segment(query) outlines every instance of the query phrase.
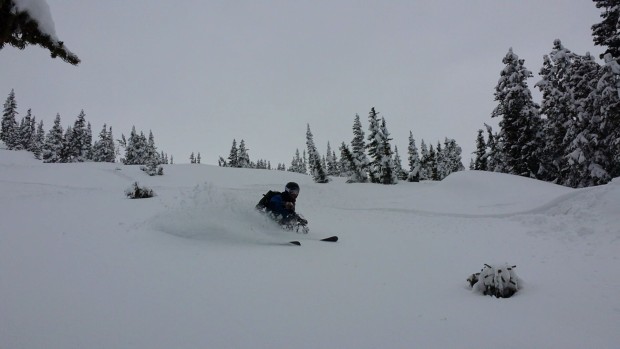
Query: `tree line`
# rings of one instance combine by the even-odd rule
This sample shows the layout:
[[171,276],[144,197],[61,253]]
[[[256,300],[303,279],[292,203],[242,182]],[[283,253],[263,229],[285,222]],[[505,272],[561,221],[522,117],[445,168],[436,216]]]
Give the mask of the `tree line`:
[[[347,177],[348,183],[370,183],[395,184],[400,180],[414,182],[422,180],[441,180],[453,172],[464,170],[461,158],[461,148],[454,139],[445,138],[443,146],[439,141],[435,148],[431,143],[428,147],[423,139],[418,151],[411,130],[409,135],[408,158],[408,167],[404,168],[397,146],[392,148],[390,134],[384,117],[379,118],[379,114],[373,106],[368,116],[368,136],[365,135],[359,115],[356,114],[353,123],[353,138],[350,144],[342,142],[338,149],[339,156],[328,141],[326,154],[320,154],[314,142],[314,137],[308,124],[306,134],[306,148],[301,151],[297,148],[288,170],[284,164],[277,164],[277,170],[295,172],[312,176],[316,183],[327,183],[330,177]],[[250,161],[248,149],[243,139],[239,144],[234,139],[228,158],[219,157],[218,165],[224,167],[259,168],[271,169],[271,163],[262,159],[256,162]]]
[[144,170],[150,175],[163,174],[163,169],[158,165],[172,163],[172,156],[168,160],[168,155],[162,151],[158,153],[152,132],[146,137],[143,132],[138,133],[134,125],[128,140],[123,134],[116,144],[113,137],[112,128],[105,124],[94,142],[91,124],[86,121],[86,114],[82,109],[73,124],[64,129],[61,123],[61,117],[58,113],[50,130],[46,133],[44,129],[43,121],[37,122],[30,109],[24,117],[17,123],[18,114],[15,93],[12,89],[4,103],[2,118],[0,124],[0,139],[9,150],[24,150],[32,152],[36,158],[46,163],[60,163],[92,161],[97,162],[116,162],[117,156],[124,155],[119,161],[128,165],[142,165]]

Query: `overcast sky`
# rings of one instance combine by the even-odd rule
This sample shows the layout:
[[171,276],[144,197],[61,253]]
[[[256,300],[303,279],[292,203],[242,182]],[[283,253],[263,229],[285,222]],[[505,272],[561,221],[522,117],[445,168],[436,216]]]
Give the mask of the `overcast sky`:
[[152,129],[158,149],[174,156],[175,163],[188,163],[190,152],[201,152],[203,163],[217,164],[218,155],[227,157],[233,140],[245,140],[252,161],[264,159],[289,166],[296,149],[304,150],[306,125],[310,124],[318,150],[324,155],[328,140],[335,151],[341,142],[351,142],[354,116],[358,113],[367,132],[367,116],[372,106],[384,117],[405,166],[409,130],[419,146],[421,140],[434,144],[445,137],[454,138],[463,149],[464,166],[468,166],[477,131],[485,123],[498,124],[489,117],[495,105],[493,94],[505,56],[510,46],[536,76],[528,82],[538,103],[541,97],[534,87],[545,54],[549,53],[556,37],[572,52],[599,54],[604,50],[593,44],[590,25],[600,22],[600,10],[589,0],[347,1],[262,1],[48,0],[57,35],[83,62],[77,67],[49,57],[49,53],[36,45],[21,51],[8,45],[0,51],[0,97],[3,103],[13,87],[21,118],[29,107],[48,131],[57,112],[61,115],[63,127],[73,123],[82,108],[96,138],[104,123],[113,127],[115,138],[130,132],[132,125],[148,134]]

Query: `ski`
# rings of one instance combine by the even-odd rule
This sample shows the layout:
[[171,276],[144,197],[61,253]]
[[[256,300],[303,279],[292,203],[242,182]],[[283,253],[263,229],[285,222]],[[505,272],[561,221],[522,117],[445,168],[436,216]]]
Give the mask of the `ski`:
[[325,238],[319,240],[321,241],[330,242],[337,242],[339,238],[337,237],[339,236],[332,236],[330,237]]

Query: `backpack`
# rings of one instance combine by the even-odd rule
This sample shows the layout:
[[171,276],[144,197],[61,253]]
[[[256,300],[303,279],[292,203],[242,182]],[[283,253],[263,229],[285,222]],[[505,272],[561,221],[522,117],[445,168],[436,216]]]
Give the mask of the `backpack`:
[[263,194],[263,196],[256,206],[256,209],[261,210],[269,210],[270,208],[269,209],[270,202],[273,196],[282,194],[281,193],[281,192],[269,190],[266,194]]

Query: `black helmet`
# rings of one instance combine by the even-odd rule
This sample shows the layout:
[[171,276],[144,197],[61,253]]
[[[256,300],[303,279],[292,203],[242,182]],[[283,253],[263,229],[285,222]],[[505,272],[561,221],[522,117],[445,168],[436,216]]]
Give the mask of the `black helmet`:
[[300,188],[298,184],[294,182],[290,182],[286,184],[285,189],[286,192],[294,194],[298,194],[300,190]]

